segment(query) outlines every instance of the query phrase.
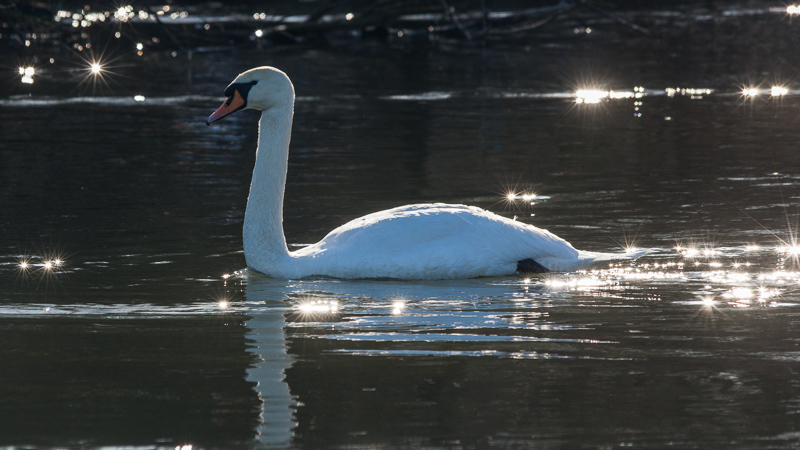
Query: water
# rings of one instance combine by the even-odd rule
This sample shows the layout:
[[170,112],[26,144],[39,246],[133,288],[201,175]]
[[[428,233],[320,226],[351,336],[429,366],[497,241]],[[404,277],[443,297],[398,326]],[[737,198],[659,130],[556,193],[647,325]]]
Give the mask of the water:
[[[798,25],[760,3],[713,11],[683,9],[638,17],[643,24],[668,26],[665,37],[645,41],[609,24],[595,28],[590,38],[543,37],[526,44],[469,45],[443,41],[425,47],[348,41],[325,48],[308,46],[195,52],[192,59],[151,53],[107,75],[107,82],[68,87],[56,68],[29,87],[9,86],[0,103],[0,284],[0,447],[273,448],[523,448],[782,448],[798,446],[800,278],[794,254],[799,184],[797,52],[791,52]],[[384,208],[425,200],[467,203],[546,228],[585,250],[618,251],[631,244],[651,251],[639,261],[583,273],[448,281],[273,280],[245,270],[240,231],[256,144],[256,113],[239,113],[209,128],[202,122],[219,105],[223,88],[238,72],[263,63],[278,66],[291,76],[298,92],[285,213],[286,239],[295,247],[314,242],[344,221]],[[577,105],[573,91],[589,87],[634,94],[640,85],[646,95]],[[753,83],[765,92],[754,98],[742,98],[741,89]],[[781,81],[790,92],[771,98],[768,87]],[[507,199],[509,193],[538,195],[534,200]]]

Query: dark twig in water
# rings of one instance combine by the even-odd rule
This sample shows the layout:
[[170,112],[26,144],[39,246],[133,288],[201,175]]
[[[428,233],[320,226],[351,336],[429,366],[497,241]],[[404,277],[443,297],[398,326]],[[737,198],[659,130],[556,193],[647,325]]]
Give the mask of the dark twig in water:
[[[570,21],[584,22],[575,12],[585,9],[598,13],[644,35],[651,35],[648,30],[598,6],[589,0],[562,0],[555,4],[514,10],[492,11],[485,1],[441,0],[437,2],[418,0],[376,0],[372,2],[359,2],[351,0],[325,0],[320,6],[304,15],[285,11],[259,19],[258,46],[265,40],[275,44],[325,40],[334,37],[386,38],[390,36],[443,36],[466,40],[523,38],[547,25],[571,30]],[[56,16],[48,9],[28,9],[17,7],[0,8],[0,19],[9,24],[6,38],[0,43],[20,47],[31,47],[46,42],[73,42],[77,48],[110,31],[117,37],[140,42],[148,41],[184,51],[210,43],[231,43],[253,41],[252,21],[243,15],[239,21],[224,21],[219,25],[210,22],[203,27],[196,25],[192,27],[181,21],[165,21],[149,4],[135,7],[145,19],[116,20],[106,12],[111,19],[78,26],[74,20],[66,16]],[[127,22],[124,28],[119,26],[121,22]],[[139,39],[148,35],[151,39]]]
[[[561,15],[567,11],[559,11],[552,14],[545,18],[533,23],[527,24],[521,26],[508,28],[504,29],[493,29],[491,34],[500,35],[504,35],[517,34],[526,32],[534,30],[540,27],[549,23],[557,18]],[[576,8],[574,6],[569,9]]]
[[449,5],[446,0],[441,0],[442,5],[446,14],[451,22],[458,28],[467,40],[471,41],[472,37],[471,33],[462,25],[455,11],[455,8]]
[[161,30],[170,38],[172,42],[176,44],[181,51],[185,51],[186,49],[182,44],[170,31],[159,18],[158,14],[155,14],[150,7],[151,6],[146,6],[147,11],[151,17],[154,17]]
[[598,7],[592,2],[586,0],[583,5],[614,20],[619,23],[645,35],[650,35],[649,30],[637,25],[622,18],[603,9]]

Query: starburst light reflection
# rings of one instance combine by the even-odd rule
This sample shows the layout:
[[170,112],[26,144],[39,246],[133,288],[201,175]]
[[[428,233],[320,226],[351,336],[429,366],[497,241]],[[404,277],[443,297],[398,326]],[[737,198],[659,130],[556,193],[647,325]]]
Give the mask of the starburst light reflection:
[[18,255],[14,264],[16,271],[16,275],[24,281],[38,280],[48,286],[52,281],[56,281],[58,276],[69,272],[69,270],[65,270],[65,262],[61,253],[49,251],[42,255]]
[[529,202],[537,199],[537,194],[533,193],[522,193],[510,192],[505,195],[505,199],[510,202],[520,201],[518,200]]
[[24,84],[32,84],[34,80],[33,79],[35,72],[35,68],[32,66],[28,66],[24,67],[19,67],[19,74],[21,77],[21,82]]
[[127,22],[130,18],[136,17],[132,6],[126,5],[127,6],[122,6],[117,9],[114,13],[114,17],[117,21],[122,22]]
[[112,69],[114,68],[114,62],[119,58],[112,58],[102,52],[99,52],[88,56],[79,55],[84,62],[77,72],[77,77],[79,80],[78,86],[91,86],[92,93],[95,93],[99,87],[104,87],[107,89],[112,89],[108,82],[113,81],[112,77],[116,75]]
[[398,300],[393,302],[392,303],[392,314],[395,315],[400,315],[404,311],[406,306],[404,301]]
[[588,89],[581,89],[576,92],[576,103],[581,104],[585,103],[588,104],[595,104],[608,97],[609,97],[609,93],[605,91],[600,90]]
[[782,96],[788,94],[788,88],[781,86],[772,86],[770,91],[772,96]]
[[759,95],[759,91],[757,88],[747,87],[742,89],[742,95],[745,97],[754,97]]
[[791,262],[792,265],[796,266],[800,265],[800,244],[796,243],[794,239],[792,239],[792,242],[786,244],[778,247],[775,250],[782,258],[781,264],[785,264],[787,262]]
[[799,256],[800,254],[800,245],[784,245],[786,246],[779,247],[775,250],[778,252],[790,256]]
[[744,287],[736,287],[730,290],[729,296],[733,298],[742,300],[749,299],[753,297],[753,292],[750,288]]
[[[677,244],[674,248],[675,252],[670,256],[653,249],[650,256],[633,261],[611,263],[609,267],[561,274],[547,274],[540,278],[521,280],[520,285],[527,289],[530,283],[540,285],[546,296],[554,293],[579,302],[585,302],[587,297],[610,299],[670,301],[697,305],[701,308],[692,318],[699,314],[712,324],[720,318],[728,318],[727,312],[730,308],[741,309],[777,308],[797,305],[790,301],[780,301],[784,295],[789,294],[793,297],[800,283],[800,271],[783,267],[790,255],[800,258],[800,244],[793,245],[788,241],[782,245],[770,246],[769,251],[754,244],[725,245],[721,243]],[[685,286],[684,292],[675,292],[672,287]],[[680,260],[688,254],[696,257],[691,260]],[[745,257],[759,259],[752,261],[741,261]],[[760,250],[759,255],[746,252]],[[665,282],[669,287],[662,291]],[[766,259],[772,254],[773,261]],[[717,312],[722,316],[714,317]]]
[[629,255],[632,254],[638,253],[640,249],[638,247],[631,245],[630,246],[626,246],[624,249],[625,253]]
[[337,300],[306,300],[297,305],[297,308],[301,314],[307,315],[322,314],[336,314],[339,310],[339,305]]
[[680,253],[686,258],[693,258],[699,255],[700,254],[700,250],[694,247],[689,247],[687,248],[681,248]]

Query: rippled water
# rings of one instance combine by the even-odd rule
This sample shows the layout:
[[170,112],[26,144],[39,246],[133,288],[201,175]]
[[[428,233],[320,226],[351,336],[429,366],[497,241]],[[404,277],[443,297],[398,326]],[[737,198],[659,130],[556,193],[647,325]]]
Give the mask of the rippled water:
[[[795,22],[762,6],[711,16],[679,10],[652,19],[671,25],[675,34],[648,40],[600,27],[589,40],[540,39],[524,46],[447,44],[413,50],[396,43],[199,52],[190,61],[149,59],[109,78],[108,85],[62,92],[44,81],[0,99],[0,399],[0,447],[285,448],[528,448],[784,448],[798,446],[800,402],[800,271],[797,260],[800,115]],[[241,228],[255,149],[256,114],[240,113],[208,128],[203,121],[219,105],[223,88],[240,71],[262,63],[281,67],[293,78],[298,95],[284,217],[288,243],[295,248],[316,241],[342,222],[381,209],[414,202],[441,201],[472,204],[551,230],[583,250],[620,251],[629,246],[650,249],[639,261],[579,273],[448,281],[274,280],[246,271],[241,248]],[[575,90],[592,88],[625,94],[595,103],[576,103]],[[770,97],[769,88],[780,82],[788,93]],[[746,86],[759,86],[761,96],[742,97]],[[159,62],[156,76],[144,70]]]

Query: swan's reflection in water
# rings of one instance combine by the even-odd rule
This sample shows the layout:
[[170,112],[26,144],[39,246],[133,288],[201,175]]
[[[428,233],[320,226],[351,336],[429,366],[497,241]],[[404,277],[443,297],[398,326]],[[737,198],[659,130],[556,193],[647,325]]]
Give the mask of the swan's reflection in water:
[[289,444],[295,427],[293,413],[296,403],[290,394],[288,386],[285,381],[285,372],[292,362],[287,352],[284,332],[286,315],[290,310],[285,301],[286,293],[292,289],[286,281],[270,279],[253,274],[249,276],[246,292],[247,302],[252,306],[248,312],[249,320],[245,323],[250,330],[248,336],[252,343],[251,352],[255,353],[259,361],[247,370],[248,381],[255,382],[258,395],[262,403],[261,420],[256,437],[260,445],[277,448]]
[[[298,358],[319,360],[326,355],[347,355],[392,354],[392,349],[361,349],[358,341],[391,342],[414,341],[414,336],[406,331],[412,328],[427,328],[428,332],[420,334],[422,341],[438,340],[443,341],[486,340],[488,336],[462,334],[461,339],[446,332],[448,319],[455,328],[464,325],[459,310],[478,301],[506,295],[517,289],[508,281],[493,283],[482,280],[469,280],[413,283],[388,281],[346,281],[327,279],[292,281],[272,279],[248,272],[245,291],[249,320],[245,323],[250,330],[248,337],[253,342],[252,350],[260,361],[248,370],[248,381],[254,382],[263,406],[257,437],[260,445],[278,447],[290,443],[298,425],[295,421],[298,400],[290,391],[290,385],[297,383],[292,392],[310,390],[305,384],[306,374],[300,373],[307,364],[297,364]],[[396,349],[397,355],[467,355],[462,349],[443,353],[435,350]],[[336,384],[337,371],[320,374],[328,380],[317,380],[317,391]],[[418,311],[409,315],[409,304],[419,305],[426,300],[425,312]],[[298,380],[286,380],[286,374],[292,369]],[[484,321],[484,317],[472,316],[466,322]],[[353,372],[364,367],[353,361]],[[292,352],[288,348],[286,338],[293,341]],[[314,345],[318,340],[325,340],[328,345]],[[346,306],[346,311],[339,311],[339,303]],[[432,312],[443,307],[450,312]],[[373,382],[390,382],[379,378]],[[308,431],[309,423],[300,427]],[[322,392],[323,396],[331,396],[330,392]]]
[[[759,435],[768,440],[793,424],[791,416],[782,412],[800,396],[799,390],[780,391],[773,388],[787,373],[786,360],[797,360],[791,328],[796,312],[784,298],[779,316],[758,305],[743,309],[724,301],[724,293],[745,295],[732,281],[710,306],[702,301],[711,272],[686,272],[679,284],[661,278],[623,277],[611,269],[600,274],[618,281],[564,290],[550,287],[547,278],[506,278],[423,282],[315,280],[283,281],[247,273],[245,283],[248,336],[259,362],[248,371],[248,381],[253,381],[264,404],[257,437],[261,446],[311,448],[379,445],[385,448],[432,446],[444,448],[506,446],[618,446],[632,442],[655,448],[676,438],[691,445],[712,446],[739,436]],[[693,425],[704,418],[714,417],[714,429]]]
[[[573,345],[610,345],[606,342],[586,338],[587,332],[572,324],[551,322],[544,308],[550,300],[542,282],[533,287],[529,279],[509,278],[413,282],[393,281],[348,281],[325,279],[295,281],[275,280],[251,273],[245,275],[248,337],[259,362],[248,371],[248,381],[254,382],[264,406],[257,435],[260,446],[279,447],[291,443],[302,446],[375,443],[406,445],[413,442],[436,443],[437,430],[458,429],[443,434],[459,435],[470,423],[457,410],[469,403],[470,412],[492,407],[486,397],[471,397],[476,381],[488,389],[499,388],[522,369],[512,361],[575,358]],[[463,399],[458,388],[447,401],[434,401],[422,391],[456,388],[462,383],[469,386]],[[495,420],[479,428],[485,436],[496,432],[502,427]],[[516,387],[498,395],[506,399],[514,396]],[[444,417],[435,418],[436,410],[453,410]],[[490,375],[497,369],[505,373],[494,378]],[[581,335],[559,336],[567,330]],[[482,363],[469,363],[478,356]],[[526,375],[523,385],[531,381]]]

